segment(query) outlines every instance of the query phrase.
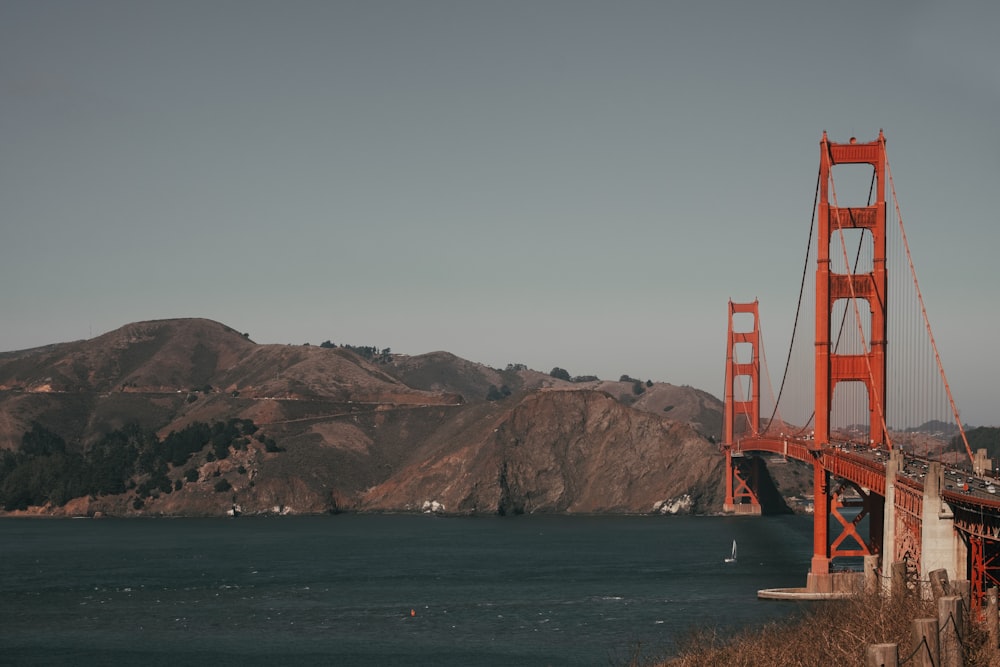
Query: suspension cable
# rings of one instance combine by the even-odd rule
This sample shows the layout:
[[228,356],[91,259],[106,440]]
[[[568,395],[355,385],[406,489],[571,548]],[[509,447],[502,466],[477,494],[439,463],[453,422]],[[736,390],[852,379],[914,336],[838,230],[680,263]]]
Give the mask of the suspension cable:
[[895,190],[889,162],[886,155],[886,168],[893,201],[900,230],[902,241],[919,304],[923,320],[927,331],[937,367],[944,385],[949,403],[970,462],[974,463],[974,457],[967,439],[965,431],[949,385],[932,331],[912,259]]
[[[757,322],[758,331],[758,339],[760,362],[760,366],[763,366],[765,376],[770,396],[769,398],[774,399],[774,393],[773,386],[770,376],[764,350],[766,349],[763,340],[763,331],[759,321]],[[779,422],[784,423],[778,410],[778,404],[776,400],[771,418],[761,433],[766,433],[769,429],[774,418],[777,414]],[[760,387],[758,387],[758,397],[760,394]],[[760,375],[758,371],[758,381]]]
[[[821,169],[817,175],[809,234],[807,243],[803,270],[800,282],[800,288],[795,316],[793,324],[793,329],[784,371],[777,398],[765,432],[770,428],[778,409],[788,376],[802,303],[805,283],[808,271],[810,252],[815,224],[818,199],[820,187]],[[813,412],[802,426],[802,432],[815,417],[815,407]]]

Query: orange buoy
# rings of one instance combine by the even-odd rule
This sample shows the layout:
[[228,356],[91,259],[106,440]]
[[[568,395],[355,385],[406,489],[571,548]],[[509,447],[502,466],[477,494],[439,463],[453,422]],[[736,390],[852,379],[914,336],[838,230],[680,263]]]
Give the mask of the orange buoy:
[[410,612],[410,616],[413,617],[415,617],[416,613],[414,609],[411,608]]

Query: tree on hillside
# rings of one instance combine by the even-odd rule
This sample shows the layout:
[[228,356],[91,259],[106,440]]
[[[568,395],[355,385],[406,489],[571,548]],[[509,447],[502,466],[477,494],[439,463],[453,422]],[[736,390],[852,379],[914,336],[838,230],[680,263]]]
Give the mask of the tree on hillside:
[[20,453],[29,456],[45,456],[65,452],[66,446],[64,439],[57,434],[47,429],[37,422],[32,422],[31,430],[23,434]]
[[154,433],[145,431],[136,423],[130,423],[124,427],[109,433],[91,447],[87,454],[89,461],[90,484],[93,492],[100,494],[116,494],[125,492],[127,482],[136,471],[136,464],[140,453],[144,448],[152,452],[159,443]]
[[[996,461],[1000,455],[1000,428],[996,427],[977,427],[966,432],[966,437],[968,441],[970,448],[974,452],[979,449],[986,449],[988,456]],[[955,451],[964,451],[965,448],[960,435],[952,438],[949,448]]]
[[555,367],[550,371],[549,375],[554,378],[563,380],[567,381],[571,381],[571,377],[568,371],[559,367]]
[[66,451],[66,444],[62,437],[34,422],[31,429],[23,435],[21,450],[15,453],[5,453],[0,468],[0,502],[5,510],[24,509],[31,505],[43,505],[47,503],[61,505],[73,498],[87,492],[87,477],[85,462],[80,454]]
[[[215,460],[227,457],[230,448],[245,449],[250,438],[259,429],[250,419],[236,419],[210,424],[195,422],[180,431],[171,433],[161,442],[152,431],[145,431],[135,423],[110,433],[84,451],[69,451],[65,442],[60,436],[35,423],[23,436],[20,451],[0,453],[0,506],[7,510],[20,509],[50,503],[59,507],[74,498],[86,495],[121,494],[134,487],[141,508],[143,498],[180,489],[181,479],[170,480],[171,469],[186,465],[193,455],[206,449],[205,459]],[[256,435],[270,453],[282,451],[273,440]],[[193,465],[182,474],[188,482],[198,481],[198,471]]]
[[388,347],[380,349],[375,346],[357,346],[345,344],[341,347],[346,349],[368,360],[378,363],[387,363],[391,361],[391,349]]
[[491,384],[489,387],[486,398],[487,401],[496,401],[504,399],[512,393],[510,389],[505,385],[498,389],[496,386]]

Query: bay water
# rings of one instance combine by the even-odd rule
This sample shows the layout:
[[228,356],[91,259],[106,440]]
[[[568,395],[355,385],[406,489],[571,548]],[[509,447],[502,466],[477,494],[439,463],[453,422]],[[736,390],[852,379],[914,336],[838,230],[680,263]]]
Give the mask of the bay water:
[[[648,658],[671,654],[676,640],[696,628],[716,628],[724,632],[791,616],[802,609],[795,603],[757,600],[758,588],[804,586],[811,553],[811,520],[807,517],[723,517],[535,516],[472,518],[398,515],[342,515],[334,516],[219,519],[0,519],[0,663],[24,665],[436,665],[624,665],[635,653]],[[738,562],[726,564],[734,538],[739,546]]]

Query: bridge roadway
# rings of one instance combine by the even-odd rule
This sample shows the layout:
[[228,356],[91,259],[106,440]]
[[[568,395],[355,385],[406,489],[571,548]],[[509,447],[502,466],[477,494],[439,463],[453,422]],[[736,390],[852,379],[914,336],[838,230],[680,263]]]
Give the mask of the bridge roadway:
[[[836,443],[826,446],[816,445],[813,441],[787,437],[761,435],[739,439],[732,446],[732,454],[736,456],[750,452],[766,452],[780,455],[812,465],[818,461],[827,472],[883,497],[886,493],[886,470],[885,463],[888,453],[886,449],[853,443]],[[945,480],[940,497],[952,506],[1000,517],[1000,481],[993,477],[973,474],[968,470],[942,464]],[[925,474],[933,460],[906,454],[904,468],[897,473],[896,483],[909,488],[918,496],[923,494]]]

